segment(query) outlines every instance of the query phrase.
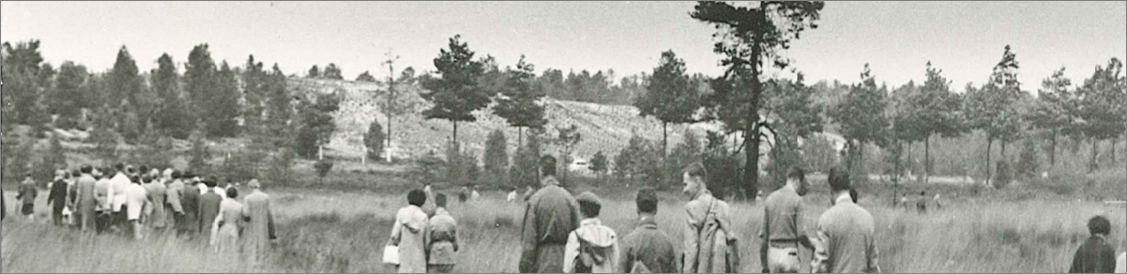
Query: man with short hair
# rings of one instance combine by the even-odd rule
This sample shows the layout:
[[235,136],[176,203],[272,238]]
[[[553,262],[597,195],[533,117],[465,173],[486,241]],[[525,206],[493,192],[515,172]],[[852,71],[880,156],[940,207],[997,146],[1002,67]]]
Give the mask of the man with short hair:
[[213,223],[218,216],[223,198],[221,198],[225,193],[221,195],[222,189],[217,186],[217,180],[214,176],[210,176],[205,179],[203,184],[209,189],[213,190],[201,195],[199,199],[199,215],[198,230],[205,238],[211,234]]
[[583,217],[580,227],[570,233],[565,247],[564,268],[564,273],[615,273],[619,260],[619,246],[617,240],[617,235],[614,230],[602,224],[598,217],[601,211],[602,204],[598,196],[590,192],[584,192],[576,197]]
[[579,227],[580,219],[578,203],[569,192],[560,187],[555,177],[556,167],[556,159],[548,154],[540,158],[541,183],[543,187],[529,198],[523,218],[521,240],[522,250],[520,260],[519,271],[523,273],[562,273],[565,248],[569,233]]
[[428,254],[428,273],[452,273],[457,261],[457,252],[459,248],[457,236],[457,224],[455,220],[449,213],[446,208],[447,204],[447,195],[439,193],[435,196],[436,210],[435,215],[428,220],[428,227],[424,240]]
[[648,187],[640,190],[635,200],[639,219],[637,227],[623,238],[618,271],[622,273],[676,273],[681,271],[674,244],[668,235],[658,228],[656,218],[659,202],[655,188]]
[[684,244],[683,273],[729,273],[740,269],[731,269],[739,260],[729,261],[729,255],[739,255],[728,253],[732,251],[729,247],[736,239],[734,233],[729,233],[732,229],[730,218],[730,208],[727,203],[714,197],[707,187],[707,172],[702,163],[698,162],[688,166],[682,173],[684,185],[683,191],[690,199],[685,208]]
[[79,168],[82,173],[78,179],[75,186],[76,192],[76,200],[75,205],[76,209],[75,216],[78,221],[80,229],[84,231],[95,228],[95,223],[97,204],[95,197],[95,191],[96,179],[92,176],[93,168],[87,164]]
[[112,218],[112,203],[113,195],[112,184],[110,180],[111,169],[104,168],[100,171],[96,170],[94,175],[96,179],[95,188],[95,198],[97,205],[95,221],[96,225],[96,231],[100,233],[109,229]]
[[800,245],[810,249],[814,249],[809,240],[803,232],[801,224],[803,207],[803,198],[809,189],[809,185],[805,178],[805,172],[800,168],[794,167],[788,172],[786,185],[770,194],[765,200],[764,217],[760,258],[763,268],[763,273],[799,273],[801,266],[799,251]]
[[849,193],[852,188],[847,172],[836,169],[830,169],[829,184],[835,199],[834,206],[822,214],[818,222],[817,239],[813,240],[815,248],[815,257],[812,263],[812,272],[819,273],[879,273],[878,250],[875,244],[875,225],[872,215],[855,203]]
[[167,188],[164,184],[154,181],[158,179],[148,174],[141,178],[144,183],[143,188],[146,189],[148,205],[145,210],[145,223],[155,231],[160,232],[166,228],[167,224],[167,220],[165,208],[167,192]]
[[190,238],[195,237],[200,232],[199,213],[200,215],[199,207],[200,191],[199,193],[197,185],[201,185],[199,182],[199,176],[189,172],[183,177],[187,179],[184,192],[182,194],[181,201],[184,214],[183,221],[184,219],[183,225],[181,228],[182,234],[186,235]]
[[124,210],[130,226],[128,230],[132,232],[132,235],[135,240],[143,240],[141,223],[143,215],[142,213],[148,202],[148,194],[145,188],[140,183],[145,179],[135,178],[131,180],[133,183],[126,187],[125,193],[127,201]]
[[167,214],[168,225],[175,228],[178,234],[182,234],[184,225],[184,209],[180,198],[184,195],[185,186],[181,178],[183,174],[179,171],[171,170],[168,174],[168,183],[165,190],[166,196],[165,200],[166,200],[165,210]]
[[1069,273],[1111,273],[1115,271],[1116,266],[1115,249],[1106,241],[1111,231],[1111,226],[1110,222],[1106,217],[1100,216],[1094,216],[1088,222],[1088,227],[1091,237],[1079,247],[1075,254]]
[[67,181],[71,175],[63,170],[57,170],[55,180],[50,184],[47,202],[51,209],[52,224],[56,226],[62,226],[63,224],[64,210],[66,206],[68,185]]
[[25,216],[29,222],[34,222],[34,201],[38,195],[38,191],[32,178],[32,173],[27,173],[23,182],[20,183],[17,199],[21,201],[21,206],[20,211],[21,215]]

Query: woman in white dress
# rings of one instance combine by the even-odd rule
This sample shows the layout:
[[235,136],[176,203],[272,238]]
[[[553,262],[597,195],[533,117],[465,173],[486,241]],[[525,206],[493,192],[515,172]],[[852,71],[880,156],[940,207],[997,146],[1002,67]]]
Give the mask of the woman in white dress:
[[238,193],[237,189],[231,188],[226,191],[227,199],[221,201],[219,213],[213,224],[210,244],[215,247],[216,253],[234,252],[238,252],[240,233],[250,215],[245,209],[244,205],[236,200]]

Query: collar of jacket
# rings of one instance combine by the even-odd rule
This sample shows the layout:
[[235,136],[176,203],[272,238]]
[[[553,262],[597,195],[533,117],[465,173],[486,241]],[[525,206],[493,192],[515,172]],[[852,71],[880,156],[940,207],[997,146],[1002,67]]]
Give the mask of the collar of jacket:
[[853,203],[851,195],[849,193],[845,193],[843,194],[838,196],[835,200],[835,204],[843,204],[847,203],[851,204]]
[[695,197],[691,200],[698,200],[703,201],[707,200],[704,198],[708,197],[712,197],[712,195],[710,191],[706,188],[707,189],[703,189],[697,193],[696,197]]
[[657,229],[658,227],[656,223],[655,217],[651,215],[644,215],[640,218],[639,223],[639,227],[647,229]]
[[581,220],[580,225],[580,226],[597,225],[601,225],[601,221],[597,218],[589,218]]
[[449,215],[449,212],[443,207],[438,207],[435,212],[435,216],[444,215]]

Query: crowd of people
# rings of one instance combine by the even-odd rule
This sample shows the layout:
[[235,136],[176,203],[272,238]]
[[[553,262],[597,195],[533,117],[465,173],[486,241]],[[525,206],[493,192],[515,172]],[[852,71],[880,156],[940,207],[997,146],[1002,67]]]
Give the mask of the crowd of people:
[[[739,240],[735,231],[747,228],[733,227],[730,204],[713,196],[708,187],[708,172],[701,163],[693,163],[682,171],[683,193],[689,200],[681,211],[686,222],[673,229],[683,230],[683,242],[675,243],[655,222],[660,200],[654,188],[643,188],[636,193],[637,226],[620,240],[617,232],[599,220],[603,203],[598,195],[587,191],[573,197],[555,177],[557,163],[552,155],[540,158],[540,187],[534,191],[531,186],[524,196],[526,205],[521,228],[519,270],[523,273],[733,273],[740,272]],[[87,165],[71,172],[60,170],[48,185],[47,204],[52,224],[93,233],[116,233],[140,240],[152,235],[168,234],[209,244],[216,253],[249,254],[259,261],[276,237],[269,196],[262,191],[262,184],[253,178],[245,185],[250,194],[240,198],[241,185],[230,180],[219,186],[217,178],[169,169],[137,168],[121,163],[111,168],[96,169]],[[786,185],[765,197],[759,239],[762,273],[798,273],[803,267],[800,250],[804,248],[813,251],[808,270],[817,273],[881,273],[873,214],[857,203],[858,195],[847,172],[832,169],[827,182],[832,192],[832,206],[818,217],[811,236],[803,231],[803,198],[811,187],[802,168],[792,168],[786,176]],[[398,210],[384,253],[384,263],[395,265],[400,273],[453,273],[460,247],[457,221],[447,210],[447,195],[434,193],[429,186],[407,192],[408,205]],[[1124,273],[1126,253],[1117,257],[1107,238],[1112,230],[1108,218],[1096,215],[1087,223],[1091,237],[1079,247],[1069,270],[1073,273]],[[37,183],[28,175],[18,188],[18,213],[34,223]],[[475,188],[463,188],[459,196],[463,201],[481,197]],[[509,203],[517,200],[515,187],[507,196]],[[921,193],[917,205],[922,213],[925,194]],[[434,202],[434,210],[422,209],[429,199]],[[5,202],[2,218],[8,218]],[[676,244],[681,244],[681,254],[676,253]]]
[[[47,207],[50,211],[51,224],[97,234],[118,234],[139,240],[156,235],[168,234],[191,240],[199,240],[213,247],[216,252],[244,252],[260,258],[275,236],[274,223],[269,196],[262,191],[262,184],[256,179],[250,179],[245,188],[229,179],[221,186],[216,176],[206,176],[170,169],[163,170],[142,165],[138,168],[120,163],[111,168],[95,168],[85,165],[74,171],[59,170],[48,184]],[[18,188],[19,212],[28,222],[35,222],[35,205],[38,192],[36,183],[29,173]],[[241,188],[250,192],[244,197],[239,196]]]

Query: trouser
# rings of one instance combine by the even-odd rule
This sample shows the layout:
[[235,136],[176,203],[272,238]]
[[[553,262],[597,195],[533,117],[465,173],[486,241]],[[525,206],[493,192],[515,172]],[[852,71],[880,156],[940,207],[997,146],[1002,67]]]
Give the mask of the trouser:
[[449,265],[428,265],[427,268],[427,273],[453,273],[453,272],[455,265],[451,264],[447,264]]
[[96,223],[95,221],[97,217],[96,213],[94,211],[82,210],[76,214],[76,218],[79,222],[79,226],[83,232],[89,229],[96,229]]
[[565,249],[565,245],[561,244],[549,244],[541,243],[537,249],[537,257],[536,264],[532,270],[538,273],[563,273],[563,264]]
[[57,226],[62,226],[64,221],[63,217],[63,207],[53,207],[52,210],[51,214],[52,218],[52,223]]
[[95,228],[98,233],[102,233],[109,229],[111,224],[112,218],[112,213],[103,211],[96,213],[95,221]]
[[772,242],[769,247],[767,253],[768,263],[768,268],[771,273],[799,273],[801,265],[799,257],[799,251],[797,243],[782,243]]

